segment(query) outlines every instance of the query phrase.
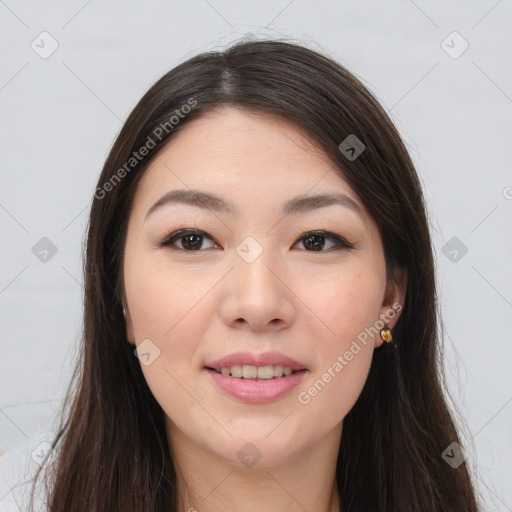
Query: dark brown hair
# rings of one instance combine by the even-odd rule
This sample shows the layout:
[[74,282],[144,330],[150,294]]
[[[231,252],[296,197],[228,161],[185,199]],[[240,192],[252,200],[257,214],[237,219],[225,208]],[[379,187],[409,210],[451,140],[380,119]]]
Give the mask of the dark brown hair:
[[[166,436],[164,414],[147,385],[132,346],[126,340],[123,306],[122,260],[130,208],[139,181],[149,163],[175,133],[206,111],[227,106],[279,114],[296,124],[330,158],[365,205],[380,229],[389,279],[398,267],[406,270],[408,278],[402,313],[392,333],[398,348],[385,344],[375,351],[369,375],[361,395],[344,420],[336,477],[343,512],[477,512],[477,501],[466,462],[453,469],[440,455],[451,443],[458,442],[464,449],[447,402],[438,330],[440,322],[431,239],[420,181],[399,133],[375,97],[353,74],[329,57],[290,41],[241,41],[221,52],[204,52],[179,65],[156,82],[133,109],[113,145],[98,182],[91,209],[84,266],[85,282],[83,338],[77,363],[54,442],[55,462],[47,466],[48,512],[159,512],[176,510],[176,476]],[[338,147],[350,135],[356,135],[366,149],[352,161]],[[151,147],[147,156],[130,161],[142,146]]]

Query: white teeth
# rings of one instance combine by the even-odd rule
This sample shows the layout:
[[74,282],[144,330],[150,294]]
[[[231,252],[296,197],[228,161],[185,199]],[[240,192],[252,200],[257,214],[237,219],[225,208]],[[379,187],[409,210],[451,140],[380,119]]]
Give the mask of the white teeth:
[[238,365],[237,365],[230,367],[230,372],[232,377],[236,377],[238,378],[242,377],[242,366]]
[[283,374],[283,366],[281,365],[277,365],[273,367],[273,375],[276,377],[281,377]]
[[257,378],[258,374],[258,369],[256,366],[244,365],[242,367],[242,376],[247,379],[252,379]]
[[257,370],[257,375],[258,379],[272,379],[274,376],[273,367],[271,366],[266,366],[264,367],[258,367]]
[[280,365],[271,366],[273,365],[262,366],[246,365],[235,365],[231,367],[224,367],[216,371],[224,376],[229,376],[237,378],[254,379],[269,380],[273,378],[278,378],[291,375],[293,372],[290,367],[284,367]]

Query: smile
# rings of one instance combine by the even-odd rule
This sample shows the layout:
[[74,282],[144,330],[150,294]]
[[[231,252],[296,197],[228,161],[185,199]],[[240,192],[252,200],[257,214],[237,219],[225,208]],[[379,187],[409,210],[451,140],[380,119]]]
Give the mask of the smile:
[[[289,393],[293,388],[297,387],[307,373],[307,369],[293,371],[289,368],[282,368],[270,366],[260,367],[245,365],[241,366],[237,365],[229,368],[224,367],[220,370],[209,368],[204,369],[211,377],[215,385],[224,393],[242,402],[249,403],[269,403],[275,401]],[[278,373],[278,376],[274,375],[270,375],[270,371]],[[259,377],[261,371],[264,377]],[[231,376],[231,371],[235,374]]]
[[211,368],[224,376],[230,376],[234,378],[268,380],[290,375],[295,372],[289,367],[284,367],[281,365],[268,365],[264,366],[244,365],[236,365],[229,367],[224,367],[220,369]]

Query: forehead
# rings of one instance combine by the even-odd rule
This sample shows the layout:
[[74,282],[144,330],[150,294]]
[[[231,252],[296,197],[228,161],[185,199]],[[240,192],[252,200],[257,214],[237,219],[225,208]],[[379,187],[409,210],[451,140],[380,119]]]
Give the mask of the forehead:
[[224,107],[203,114],[183,127],[167,144],[147,168],[139,184],[135,201],[149,207],[148,203],[157,199],[171,189],[198,188],[211,191],[231,199],[233,203],[255,202],[260,204],[268,200],[282,202],[288,197],[300,195],[338,192],[347,195],[362,205],[354,191],[343,178],[340,170],[318,146],[314,144],[302,130],[291,122],[275,114],[251,111],[230,107]]

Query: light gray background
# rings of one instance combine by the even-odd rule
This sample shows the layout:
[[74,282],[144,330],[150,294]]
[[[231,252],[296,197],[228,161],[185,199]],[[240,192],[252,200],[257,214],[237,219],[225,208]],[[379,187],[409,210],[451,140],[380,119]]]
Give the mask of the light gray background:
[[[510,165],[512,149],[512,6],[510,0],[461,2],[431,1],[238,1],[217,0],[169,1],[73,1],[61,2],[0,0],[0,226],[1,232],[0,271],[0,450],[0,510],[19,510],[19,477],[36,466],[29,453],[48,437],[69,380],[81,323],[82,299],[81,249],[90,202],[104,159],[126,116],[150,85],[171,68],[200,51],[221,47],[244,35],[290,37],[331,55],[360,77],[391,114],[412,155],[422,179],[429,206],[445,328],[446,371],[452,398],[463,419],[463,435],[470,448],[468,463],[479,480],[487,511],[512,511],[512,372],[512,259],[512,174]],[[47,237],[57,246],[57,254],[42,263],[31,250],[42,237]],[[57,50],[46,59],[37,54],[52,48],[47,31],[58,44]],[[465,255],[454,245],[453,236],[468,248]],[[459,57],[464,44],[455,31],[470,45]]]

